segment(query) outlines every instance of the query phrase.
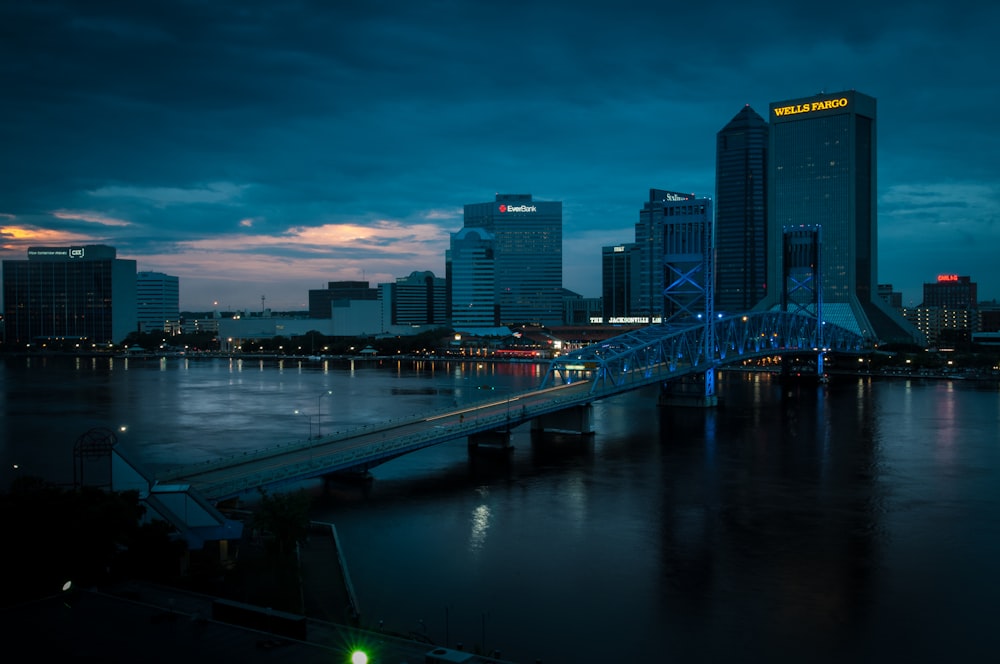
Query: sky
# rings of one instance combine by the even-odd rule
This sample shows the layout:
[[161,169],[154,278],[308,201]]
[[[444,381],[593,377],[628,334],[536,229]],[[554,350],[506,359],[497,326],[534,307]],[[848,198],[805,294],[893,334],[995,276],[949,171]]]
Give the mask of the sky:
[[385,1],[0,0],[0,259],[25,259],[28,246],[110,245],[140,269],[179,276],[182,311],[307,309],[308,291],[341,279],[384,283],[426,269],[442,277],[450,235],[462,229],[463,204],[493,201],[497,193],[530,193],[537,200],[563,202],[564,287],[587,297],[599,297],[601,247],[634,240],[634,226],[651,187],[714,197],[716,135],[747,103],[765,118],[771,102],[852,89],[874,96],[878,104],[878,280],[902,292],[906,306],[920,304],[923,285],[943,273],[971,276],[982,300],[1000,297],[1000,133],[996,119],[1000,103],[1000,6],[987,2],[727,2]]

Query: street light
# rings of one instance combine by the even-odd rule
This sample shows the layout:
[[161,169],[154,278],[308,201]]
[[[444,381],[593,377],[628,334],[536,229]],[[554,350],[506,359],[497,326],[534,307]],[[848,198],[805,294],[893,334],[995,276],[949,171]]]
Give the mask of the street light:
[[293,413],[297,415],[302,414],[306,414],[309,424],[309,433],[308,440],[311,440],[312,438],[311,428],[312,416],[301,411],[297,409]]
[[332,390],[327,390],[319,394],[317,398],[317,438],[321,438],[321,419],[322,415],[321,406],[321,400],[323,396],[332,395]]

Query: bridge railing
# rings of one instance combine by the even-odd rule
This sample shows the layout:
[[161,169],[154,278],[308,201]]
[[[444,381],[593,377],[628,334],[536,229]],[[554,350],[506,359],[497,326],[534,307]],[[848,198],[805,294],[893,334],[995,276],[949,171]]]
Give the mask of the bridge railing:
[[[316,438],[291,440],[274,445],[208,459],[204,461],[166,469],[156,474],[156,480],[161,483],[181,479],[189,479],[199,475],[243,464],[298,452],[305,452],[323,446],[356,438],[363,435],[388,431],[437,417],[445,417],[450,414],[483,408],[489,405],[499,403],[496,399],[487,398],[463,404],[459,407],[452,406],[416,414],[412,414],[378,422],[350,427]],[[509,393],[507,400],[516,399],[520,393]],[[468,429],[472,423],[473,417],[464,425]]]
[[708,368],[747,359],[798,350],[860,350],[866,342],[862,337],[848,330],[804,314],[779,311],[769,311],[742,315],[720,316],[710,322],[695,321],[687,325],[660,325],[643,328],[585,347],[553,360],[542,384],[554,384],[559,381],[569,382],[593,374],[595,391],[603,384],[619,385],[640,370],[650,382],[681,373],[694,373],[697,368]]

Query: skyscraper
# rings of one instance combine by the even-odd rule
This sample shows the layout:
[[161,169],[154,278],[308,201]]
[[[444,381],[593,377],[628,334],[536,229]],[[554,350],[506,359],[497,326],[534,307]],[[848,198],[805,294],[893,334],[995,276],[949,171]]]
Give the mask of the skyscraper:
[[137,319],[139,327],[143,332],[160,331],[169,331],[174,327],[179,328],[179,277],[157,272],[142,271],[136,273],[137,289]]
[[748,311],[764,298],[767,278],[767,168],[768,126],[765,120],[747,104],[717,135],[715,215],[715,311],[735,313]]
[[[562,202],[533,201],[531,194],[497,194],[494,202],[470,204],[464,205],[464,229],[480,228],[492,235],[494,245],[496,302],[499,308],[499,323],[503,325],[537,324],[546,325],[561,325],[563,318],[562,282]],[[454,282],[453,291],[458,288],[457,276],[453,275]]]
[[768,156],[768,265],[767,296],[758,308],[779,307],[784,286],[781,259],[785,226],[814,225],[822,228],[822,245],[820,249],[823,319],[875,341],[910,342],[916,340],[915,331],[877,297],[876,124],[876,99],[853,90],[772,103],[769,108],[770,128]]
[[6,340],[9,344],[24,345],[59,340],[75,340],[80,343],[95,344],[118,343],[137,328],[136,293],[136,260],[117,259],[115,248],[103,245],[64,247],[28,247],[26,260],[3,260],[3,294]]
[[602,312],[605,323],[615,319],[630,318],[638,313],[641,252],[640,244],[635,243],[624,244],[602,247]]
[[451,308],[450,315],[453,327],[490,328],[497,326],[496,298],[496,265],[493,235],[481,228],[465,228],[451,236],[450,248],[446,255],[446,265],[448,273],[449,300]]

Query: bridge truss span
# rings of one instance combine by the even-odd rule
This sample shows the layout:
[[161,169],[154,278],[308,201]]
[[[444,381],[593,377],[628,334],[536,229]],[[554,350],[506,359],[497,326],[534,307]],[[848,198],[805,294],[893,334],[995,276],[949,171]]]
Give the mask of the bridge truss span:
[[709,324],[699,321],[686,325],[667,324],[641,328],[577,350],[552,360],[541,386],[591,380],[591,394],[618,393],[644,385],[708,371],[722,365],[738,363],[748,359],[779,355],[788,352],[860,352],[865,344],[864,338],[838,326],[822,322],[808,314],[779,311],[768,311],[729,316],[718,316]]

